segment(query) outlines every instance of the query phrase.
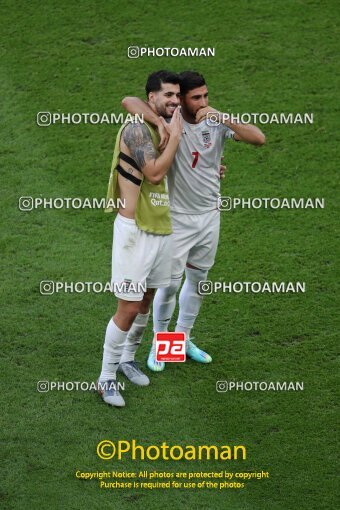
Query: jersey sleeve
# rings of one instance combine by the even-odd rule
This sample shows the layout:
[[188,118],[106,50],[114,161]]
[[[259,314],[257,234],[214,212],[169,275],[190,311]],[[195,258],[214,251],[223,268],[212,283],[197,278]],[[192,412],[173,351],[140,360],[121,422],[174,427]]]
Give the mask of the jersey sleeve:
[[223,124],[222,125],[224,136],[225,139],[233,139],[234,135],[235,134],[233,130]]

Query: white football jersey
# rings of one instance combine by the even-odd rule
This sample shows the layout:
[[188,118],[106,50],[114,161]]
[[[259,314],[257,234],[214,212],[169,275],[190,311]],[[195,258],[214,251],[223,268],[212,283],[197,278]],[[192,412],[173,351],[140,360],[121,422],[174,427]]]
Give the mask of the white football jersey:
[[217,208],[218,197],[220,190],[220,167],[225,139],[233,138],[234,132],[223,124],[216,126],[209,126],[205,120],[198,124],[191,124],[183,120],[183,132],[175,158],[168,174],[168,184],[171,210],[178,213],[195,214],[201,214]]

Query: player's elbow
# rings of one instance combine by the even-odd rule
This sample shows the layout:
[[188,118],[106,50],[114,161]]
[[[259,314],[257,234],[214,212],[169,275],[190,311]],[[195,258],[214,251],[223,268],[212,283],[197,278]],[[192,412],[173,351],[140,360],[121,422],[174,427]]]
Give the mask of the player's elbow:
[[264,145],[266,141],[265,135],[263,133],[259,133],[256,140],[255,145],[259,147]]
[[127,107],[131,99],[130,97],[124,97],[121,103],[122,107],[127,110]]
[[162,176],[158,175],[152,175],[148,177],[147,178],[150,183],[154,185],[157,185],[161,183],[162,181]]
[[157,166],[156,160],[151,160],[142,170],[144,175],[148,181],[152,184],[157,185],[161,183],[165,174],[164,170],[166,169],[162,167],[158,165]]

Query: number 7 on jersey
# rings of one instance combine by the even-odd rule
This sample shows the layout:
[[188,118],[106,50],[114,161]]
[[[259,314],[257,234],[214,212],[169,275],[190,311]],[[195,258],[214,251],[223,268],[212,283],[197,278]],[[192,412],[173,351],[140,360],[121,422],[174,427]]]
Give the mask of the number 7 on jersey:
[[199,158],[199,152],[195,151],[193,152],[192,153],[192,154],[194,157],[192,164],[192,168],[195,169],[196,166]]

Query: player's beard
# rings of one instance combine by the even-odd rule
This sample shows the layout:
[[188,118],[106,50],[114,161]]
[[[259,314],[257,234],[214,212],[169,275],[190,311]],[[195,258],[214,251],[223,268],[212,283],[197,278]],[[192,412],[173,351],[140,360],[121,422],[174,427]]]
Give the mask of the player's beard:
[[178,106],[176,105],[171,103],[167,105],[156,105],[157,114],[160,116],[161,116],[166,119],[171,119],[173,115],[173,112],[168,112],[167,109],[169,106],[173,106],[175,108]]
[[182,103],[182,110],[183,114],[188,120],[188,122],[193,123],[197,122],[196,121],[196,114],[199,109],[195,112],[191,109],[186,106],[186,105]]

